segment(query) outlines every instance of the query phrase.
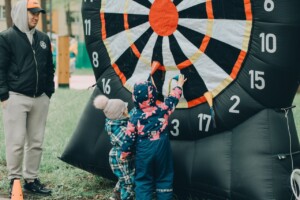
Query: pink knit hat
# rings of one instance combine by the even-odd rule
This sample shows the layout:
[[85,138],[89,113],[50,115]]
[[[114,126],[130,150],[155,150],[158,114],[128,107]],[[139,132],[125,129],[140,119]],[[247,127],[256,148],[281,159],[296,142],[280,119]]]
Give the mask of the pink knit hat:
[[128,103],[125,102],[120,99],[108,99],[106,96],[102,95],[98,95],[94,100],[94,106],[98,109],[104,110],[103,111],[106,117],[112,120],[119,119],[123,117],[123,114],[127,107]]

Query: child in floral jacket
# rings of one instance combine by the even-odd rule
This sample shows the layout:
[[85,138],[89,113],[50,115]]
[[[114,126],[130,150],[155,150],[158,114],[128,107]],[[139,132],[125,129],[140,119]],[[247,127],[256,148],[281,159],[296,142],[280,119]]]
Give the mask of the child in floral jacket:
[[121,159],[125,158],[132,153],[135,152],[135,165],[136,169],[135,182],[135,194],[137,200],[152,200],[153,194],[156,194],[156,200],[171,200],[173,193],[173,165],[172,154],[168,134],[168,119],[178,103],[182,93],[182,86],[186,80],[183,75],[180,75],[178,80],[177,85],[163,103],[156,105],[157,95],[157,90],[152,78],[147,81],[135,84],[133,94],[133,99],[135,107],[131,112],[132,114],[129,120],[126,132],[126,136],[122,146],[122,152]]
[[127,103],[119,99],[108,99],[105,95],[100,95],[95,98],[94,103],[95,107],[102,110],[106,116],[105,129],[110,137],[110,141],[112,145],[112,148],[109,153],[109,162],[112,170],[114,174],[118,177],[118,181],[114,189],[114,193],[110,200],[132,200],[134,196],[133,188],[134,178],[134,161],[132,156],[127,158],[128,159],[120,161],[121,151],[121,147],[123,143],[125,136],[125,132],[127,124],[129,118],[127,106]]

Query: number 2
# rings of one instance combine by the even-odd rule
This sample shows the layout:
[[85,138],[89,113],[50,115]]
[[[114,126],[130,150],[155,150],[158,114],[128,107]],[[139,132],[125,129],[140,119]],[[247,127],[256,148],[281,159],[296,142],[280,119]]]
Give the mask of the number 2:
[[235,95],[230,98],[231,101],[235,100],[236,101],[229,110],[230,113],[236,113],[236,114],[240,113],[240,111],[236,109],[240,102],[240,97],[239,97]]

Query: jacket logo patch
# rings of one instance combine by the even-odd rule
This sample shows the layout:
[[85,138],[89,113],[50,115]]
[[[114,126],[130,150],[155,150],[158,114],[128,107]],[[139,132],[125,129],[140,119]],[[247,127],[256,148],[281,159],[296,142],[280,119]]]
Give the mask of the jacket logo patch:
[[42,42],[41,40],[40,45],[43,49],[46,49],[47,47],[46,43],[43,41]]

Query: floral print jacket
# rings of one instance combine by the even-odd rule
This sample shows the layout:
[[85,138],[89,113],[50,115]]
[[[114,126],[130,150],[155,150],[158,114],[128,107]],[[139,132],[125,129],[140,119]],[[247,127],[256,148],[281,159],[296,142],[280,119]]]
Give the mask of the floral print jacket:
[[160,139],[160,135],[163,133],[167,133],[168,118],[175,109],[176,105],[177,105],[182,94],[182,88],[178,87],[178,86],[173,89],[170,94],[165,100],[164,103],[156,104],[157,96],[157,90],[151,81],[146,81],[139,83],[135,84],[133,93],[132,95],[135,107],[131,112],[127,127],[125,139],[122,146],[122,152],[126,153],[133,152],[137,140],[147,140],[151,141]]

